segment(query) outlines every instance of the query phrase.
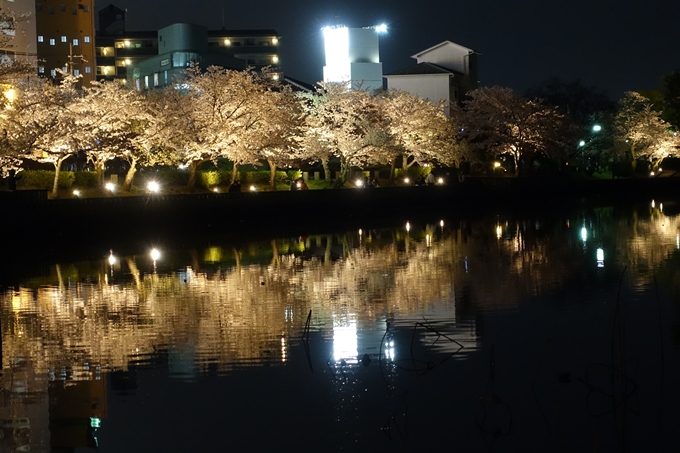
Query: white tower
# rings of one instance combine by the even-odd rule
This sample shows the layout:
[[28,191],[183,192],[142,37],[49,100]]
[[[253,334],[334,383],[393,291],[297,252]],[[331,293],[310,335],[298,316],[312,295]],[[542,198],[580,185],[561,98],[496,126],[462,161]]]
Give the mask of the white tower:
[[325,50],[324,82],[350,82],[353,89],[361,88],[370,90],[382,88],[383,84],[382,77],[382,64],[379,60],[379,34],[386,32],[386,26],[381,25],[365,28],[348,28],[344,26],[326,27],[322,30],[324,38]]

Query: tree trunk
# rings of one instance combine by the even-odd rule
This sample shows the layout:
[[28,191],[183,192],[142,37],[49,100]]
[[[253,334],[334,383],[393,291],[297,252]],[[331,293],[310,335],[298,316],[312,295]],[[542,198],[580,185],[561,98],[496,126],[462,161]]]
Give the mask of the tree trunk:
[[276,164],[267,159],[270,169],[270,177],[269,186],[272,191],[276,190],[276,185],[275,180],[277,167]]
[[105,162],[96,162],[95,164],[95,168],[97,175],[97,181],[98,187],[102,189],[103,190],[105,182]]
[[339,178],[338,178],[343,185],[346,181],[347,174],[350,167],[350,163],[349,159],[343,159],[345,158],[341,159],[341,166]]
[[326,180],[330,180],[330,172],[329,168],[328,159],[321,159],[321,161],[324,173],[324,179]]
[[189,163],[189,168],[188,166],[189,173],[189,177],[186,188],[192,189],[195,188],[196,180],[199,167],[207,161],[207,159],[203,159],[201,160],[193,161]]
[[234,184],[238,175],[238,165],[235,161],[233,164],[231,179],[230,186]]
[[136,172],[137,159],[131,159],[133,160],[129,161],[130,167],[126,173],[126,174],[123,185],[124,190],[129,191],[131,190],[131,186]]
[[56,198],[58,194],[58,185],[60,174],[61,166],[65,158],[58,158],[56,162],[54,162],[55,170],[55,174],[53,182],[52,195],[52,196]]
[[391,167],[389,180],[389,184],[392,185],[394,184],[396,168],[397,166],[397,161],[399,156],[397,156],[392,160]]

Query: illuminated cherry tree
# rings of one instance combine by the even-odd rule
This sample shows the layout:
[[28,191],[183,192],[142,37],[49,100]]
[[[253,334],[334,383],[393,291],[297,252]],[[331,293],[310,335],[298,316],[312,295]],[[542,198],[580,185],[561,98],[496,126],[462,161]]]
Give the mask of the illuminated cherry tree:
[[318,145],[317,149],[330,149],[340,160],[340,169],[339,182],[344,183],[351,167],[355,165],[360,166],[371,163],[385,163],[389,161],[388,146],[391,139],[387,126],[387,119],[381,110],[377,98],[365,90],[350,90],[347,84],[337,83],[321,84],[316,94],[306,95],[308,115],[306,125],[306,134]]
[[198,168],[204,163],[210,161],[216,162],[218,157],[226,157],[237,165],[245,163],[257,163],[259,159],[257,146],[252,143],[253,140],[261,140],[259,128],[269,105],[266,101],[267,88],[260,80],[261,76],[251,71],[232,71],[213,66],[202,72],[198,67],[193,67],[188,70],[186,79],[177,87],[170,87],[164,91],[165,101],[164,113],[169,126],[166,131],[170,133],[167,140],[177,151],[183,161],[189,168],[189,188],[194,186]]
[[620,142],[627,143],[631,156],[634,160],[642,158],[660,159],[677,152],[680,145],[680,141],[671,129],[670,125],[661,119],[661,112],[654,110],[652,102],[637,92],[626,92],[619,102],[619,108],[615,120],[615,128],[617,137]]
[[464,102],[460,132],[470,145],[478,154],[491,153],[485,158],[494,158],[499,155],[510,155],[517,173],[524,159],[533,155],[548,155],[555,157],[565,150],[564,137],[560,132],[565,126],[564,117],[554,109],[545,106],[538,102],[526,99],[516,94],[509,88],[492,87],[476,89],[468,93],[470,100]]
[[380,104],[388,119],[387,128],[389,139],[388,147],[393,155],[392,164],[394,170],[398,159],[402,160],[402,170],[407,170],[414,165],[431,164],[437,162],[448,165],[460,160],[460,151],[461,145],[455,140],[451,121],[445,116],[443,104],[436,105],[414,94],[401,91],[391,90],[384,93],[380,100]]

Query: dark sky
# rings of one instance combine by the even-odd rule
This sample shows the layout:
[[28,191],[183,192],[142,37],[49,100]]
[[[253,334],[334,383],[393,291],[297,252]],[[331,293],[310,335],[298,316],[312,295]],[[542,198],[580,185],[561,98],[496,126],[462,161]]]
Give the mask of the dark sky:
[[[656,87],[661,75],[680,68],[680,0],[401,0],[348,0],[333,2],[304,0],[118,0],[113,3],[128,10],[128,30],[152,30],[177,22],[188,22],[204,25],[211,29],[226,28],[274,28],[282,35],[281,63],[285,74],[312,84],[322,78],[323,48],[320,30],[324,25],[343,24],[354,28],[386,22],[390,28],[389,34],[381,38],[381,59],[385,75],[416,62],[409,56],[445,40],[449,40],[481,52],[479,78],[483,86],[499,85],[512,88],[521,93],[531,86],[551,76],[558,76],[566,81],[581,80],[584,84],[604,90],[615,100],[625,91]],[[98,3],[98,8],[108,5],[109,1]]]

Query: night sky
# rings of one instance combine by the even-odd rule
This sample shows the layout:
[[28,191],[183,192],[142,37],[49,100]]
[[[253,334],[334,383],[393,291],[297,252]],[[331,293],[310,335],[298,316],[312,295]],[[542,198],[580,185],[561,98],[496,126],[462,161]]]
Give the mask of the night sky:
[[[190,22],[216,29],[274,28],[282,35],[281,62],[285,75],[313,84],[322,78],[323,46],[320,29],[325,25],[342,24],[352,27],[361,27],[386,22],[390,29],[389,34],[381,38],[381,59],[385,75],[415,63],[410,56],[445,40],[449,40],[481,52],[479,77],[482,86],[504,85],[520,93],[551,76],[557,76],[568,82],[578,79],[585,84],[606,91],[612,99],[618,99],[624,91],[656,87],[662,75],[680,68],[679,31],[680,1],[674,0],[425,0],[415,1],[393,0],[348,0],[333,2],[302,0],[119,0],[113,3],[128,10],[128,30],[154,30],[176,22]],[[97,10],[109,5],[108,0],[97,3]]]

